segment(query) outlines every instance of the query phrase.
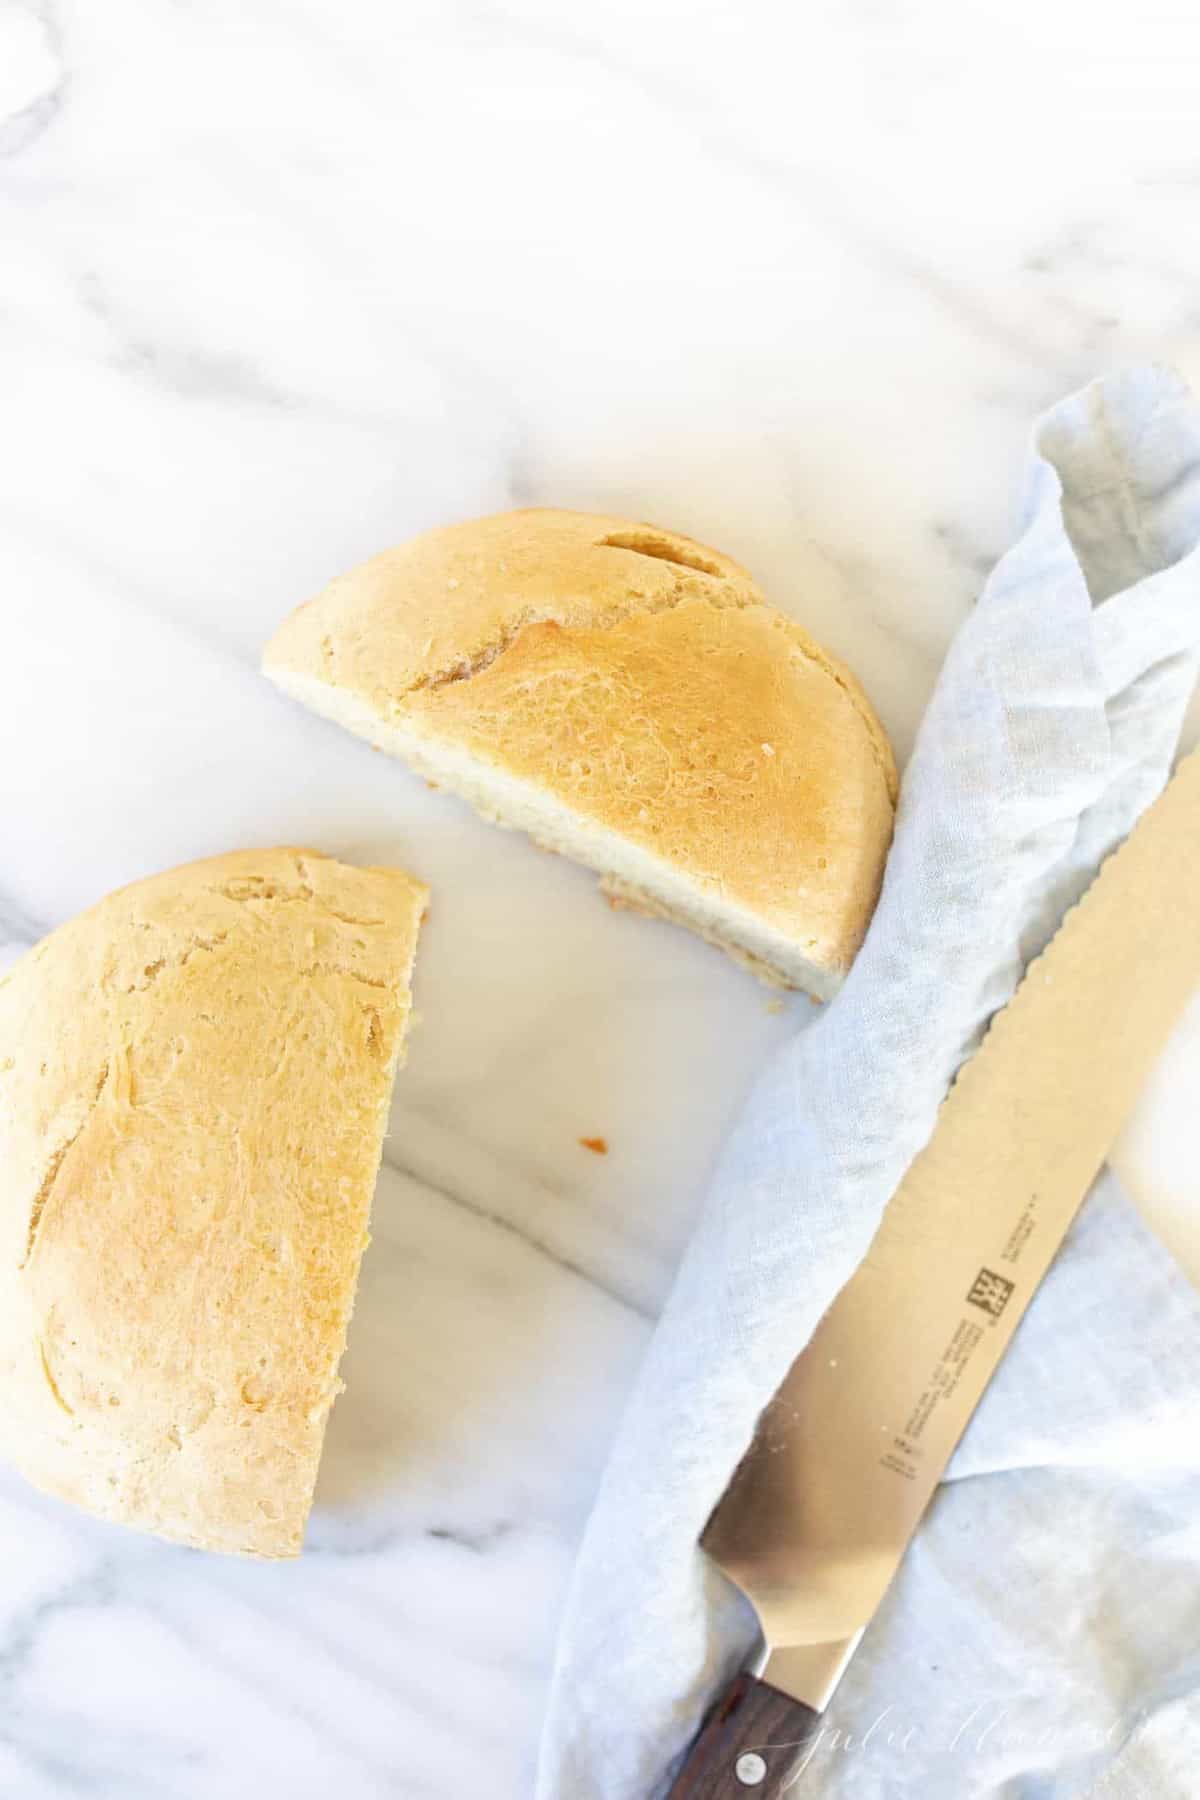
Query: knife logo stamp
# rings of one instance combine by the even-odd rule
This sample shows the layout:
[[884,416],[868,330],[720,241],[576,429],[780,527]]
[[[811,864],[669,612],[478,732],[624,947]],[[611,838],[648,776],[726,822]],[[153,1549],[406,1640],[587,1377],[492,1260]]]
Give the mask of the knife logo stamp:
[[1014,1290],[1015,1283],[985,1267],[980,1269],[967,1296],[968,1303],[977,1306],[994,1318],[1000,1317]]

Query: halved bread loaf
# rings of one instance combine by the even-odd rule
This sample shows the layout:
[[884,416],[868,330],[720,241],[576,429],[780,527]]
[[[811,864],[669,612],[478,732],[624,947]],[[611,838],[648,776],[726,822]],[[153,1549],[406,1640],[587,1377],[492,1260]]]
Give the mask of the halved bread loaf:
[[681,921],[777,981],[827,997],[847,970],[873,911],[892,828],[897,773],[886,736],[855,679],[764,598],[738,564],[675,533],[617,518],[546,510],[506,514],[434,531],[368,562],[292,614],[266,648],[264,670],[283,690],[470,800],[479,811],[598,871],[614,900]]
[[44,940],[0,982],[0,1450],[36,1485],[107,1518],[209,1549],[285,1557],[299,1551],[350,1316],[397,1061],[407,1029],[410,973],[426,889],[397,870],[351,868],[312,852],[278,849],[229,854],[156,876],[115,893]]

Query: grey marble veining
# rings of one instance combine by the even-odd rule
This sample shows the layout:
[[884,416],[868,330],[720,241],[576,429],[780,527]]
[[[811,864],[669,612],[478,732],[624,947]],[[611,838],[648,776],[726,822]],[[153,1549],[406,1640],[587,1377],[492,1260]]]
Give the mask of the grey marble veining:
[[[590,877],[542,857],[283,700],[257,676],[258,647],[285,612],[354,561],[429,524],[516,504],[578,505],[654,518],[719,544],[861,675],[904,754],[948,640],[1018,519],[1017,477],[1029,419],[1060,392],[1135,355],[1166,354],[1200,375],[1194,89],[1200,30],[1182,6],[1149,20],[1074,3],[1021,17],[996,0],[905,9],[607,0],[585,12],[538,0],[482,6],[173,6],[145,0],[0,0],[0,964],[123,880],[232,845],[293,841],[414,868],[437,895],[418,970],[419,1027],[396,1095],[370,1250],[305,1558],[286,1568],[224,1562],[141,1540],[71,1513],[0,1469],[0,1795],[5,1800],[237,1800],[261,1793],[424,1800],[527,1794],[557,1608],[608,1442],[727,1124],[761,1060],[801,1020],[700,943],[602,905]],[[1191,1244],[1200,1009],[1192,1010],[1118,1153],[1126,1183],[1183,1255]]]

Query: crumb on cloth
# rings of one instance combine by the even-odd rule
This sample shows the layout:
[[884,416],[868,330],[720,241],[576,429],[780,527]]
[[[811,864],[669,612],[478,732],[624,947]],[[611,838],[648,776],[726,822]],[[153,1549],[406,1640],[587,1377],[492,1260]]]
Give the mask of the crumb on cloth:
[[578,1141],[582,1147],[597,1155],[608,1155],[608,1142],[602,1135],[593,1137],[581,1137]]

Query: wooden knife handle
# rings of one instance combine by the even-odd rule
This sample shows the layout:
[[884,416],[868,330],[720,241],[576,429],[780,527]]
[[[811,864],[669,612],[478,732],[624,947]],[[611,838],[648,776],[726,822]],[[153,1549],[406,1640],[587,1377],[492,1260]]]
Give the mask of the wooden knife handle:
[[709,1715],[671,1791],[669,1800],[774,1800],[797,1791],[806,1760],[811,1754],[821,1715],[808,1706],[744,1672],[737,1677]]

